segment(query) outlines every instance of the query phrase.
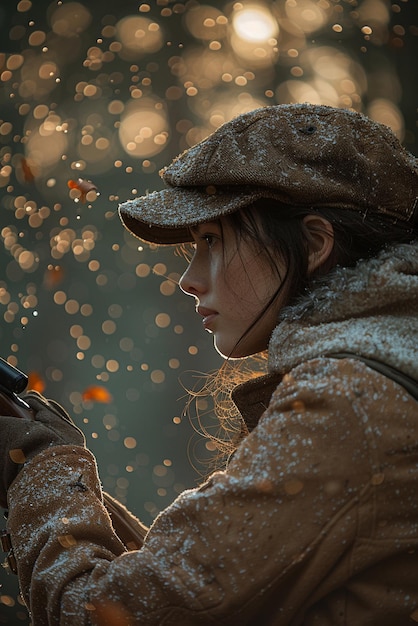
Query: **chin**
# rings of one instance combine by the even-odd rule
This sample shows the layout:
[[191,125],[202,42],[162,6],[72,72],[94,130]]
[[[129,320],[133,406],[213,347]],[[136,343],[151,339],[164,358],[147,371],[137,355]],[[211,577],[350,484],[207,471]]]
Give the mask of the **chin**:
[[[240,358],[235,356],[235,351],[232,345],[222,345],[222,342],[217,342],[215,337],[214,340],[214,346],[215,350],[219,353],[219,355],[225,359],[229,359]],[[232,350],[232,355],[231,353]]]
[[251,351],[250,346],[244,346],[233,345],[225,346],[219,345],[214,339],[214,346],[217,352],[225,359],[232,360],[236,360],[245,358],[257,353],[264,351],[265,348],[252,350]]

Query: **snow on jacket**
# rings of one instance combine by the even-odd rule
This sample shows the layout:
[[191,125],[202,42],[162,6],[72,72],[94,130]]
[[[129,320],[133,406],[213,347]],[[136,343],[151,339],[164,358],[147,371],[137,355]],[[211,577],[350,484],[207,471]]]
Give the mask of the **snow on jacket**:
[[418,403],[403,387],[355,358],[332,358],[333,354],[346,352],[383,362],[418,380],[418,245],[401,245],[351,269],[338,268],[295,305],[284,310],[269,347],[270,376],[241,386],[234,395],[247,420],[254,420],[253,400],[260,405],[267,390],[266,408],[250,426],[251,431],[238,448],[225,471],[215,473],[201,487],[183,493],[156,518],[140,550],[127,552],[113,532],[104,506],[94,459],[88,451],[70,446],[55,447],[41,453],[22,470],[9,491],[9,522],[23,594],[32,612],[34,625],[132,624],[189,626],[194,624],[319,626],[401,626],[418,622]]

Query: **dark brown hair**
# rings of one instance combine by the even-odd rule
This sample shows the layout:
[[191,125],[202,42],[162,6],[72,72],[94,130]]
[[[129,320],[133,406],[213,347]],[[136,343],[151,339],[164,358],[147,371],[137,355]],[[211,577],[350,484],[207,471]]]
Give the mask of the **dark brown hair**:
[[[318,275],[328,273],[335,266],[353,267],[359,260],[373,257],[381,250],[397,243],[407,243],[418,237],[418,225],[394,220],[393,217],[369,212],[365,213],[352,209],[297,207],[282,204],[270,199],[262,199],[226,217],[235,231],[238,240],[243,239],[254,242],[266,256],[272,265],[276,266],[277,258],[282,259],[287,269],[286,277],[282,277],[287,303],[302,295]],[[303,223],[303,217],[318,213],[332,225],[334,233],[334,248],[326,263],[308,276],[309,234]]]

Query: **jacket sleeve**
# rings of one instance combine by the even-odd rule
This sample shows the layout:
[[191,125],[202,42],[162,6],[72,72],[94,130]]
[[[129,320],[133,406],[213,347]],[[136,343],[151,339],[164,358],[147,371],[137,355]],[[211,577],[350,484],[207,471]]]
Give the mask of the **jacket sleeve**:
[[273,597],[285,625],[338,562],[342,576],[348,576],[351,565],[350,554],[359,523],[369,532],[357,513],[359,501],[370,502],[368,494],[382,487],[379,445],[373,425],[367,422],[373,395],[379,391],[381,376],[371,372],[362,364],[319,359],[298,367],[282,381],[255,430],[244,440],[225,471],[216,473],[198,489],[186,491],[157,517],[140,550],[126,552],[112,531],[110,520],[102,504],[95,462],[89,451],[64,445],[42,453],[24,468],[9,491],[9,525],[17,560],[22,590],[36,626],[58,624],[62,626],[111,623],[109,615],[140,625],[247,624],[259,614],[267,597]]

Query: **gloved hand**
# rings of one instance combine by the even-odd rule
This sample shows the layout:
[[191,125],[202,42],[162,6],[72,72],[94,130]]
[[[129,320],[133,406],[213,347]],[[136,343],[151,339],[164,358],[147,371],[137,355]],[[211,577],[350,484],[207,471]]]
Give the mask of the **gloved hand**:
[[85,439],[83,434],[75,425],[64,409],[54,401],[46,399],[40,394],[32,390],[22,397],[32,409],[34,414],[33,419],[7,416],[0,416],[0,506],[7,509],[7,491],[20,470],[23,464],[50,446],[67,445],[85,446]]

